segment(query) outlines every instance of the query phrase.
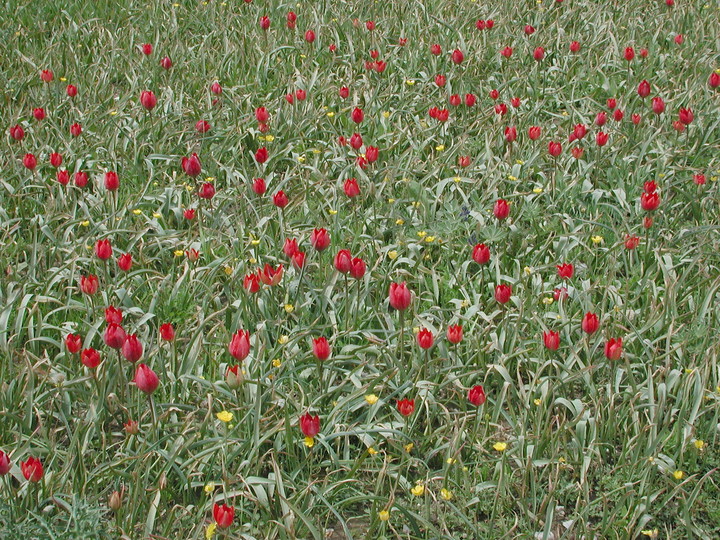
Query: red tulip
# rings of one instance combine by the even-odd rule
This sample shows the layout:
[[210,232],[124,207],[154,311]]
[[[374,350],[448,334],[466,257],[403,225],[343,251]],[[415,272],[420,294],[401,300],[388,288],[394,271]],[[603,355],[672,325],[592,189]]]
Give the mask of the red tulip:
[[478,407],[485,403],[486,399],[484,388],[480,385],[476,385],[468,391],[468,401],[474,406]]
[[330,345],[325,337],[320,337],[312,340],[312,347],[314,356],[319,360],[323,361],[329,359],[331,352]]
[[615,109],[613,113],[613,119],[617,122],[621,122],[624,117],[624,112],[620,109]]
[[638,125],[641,121],[641,116],[638,114],[632,114],[631,119],[634,125]]
[[692,110],[688,108],[680,108],[679,113],[679,119],[681,123],[685,125],[689,125],[694,119],[694,115]]
[[165,323],[160,326],[159,331],[160,336],[163,341],[173,341],[175,338],[175,331],[173,325],[170,323]]
[[159,378],[155,372],[145,364],[139,364],[136,370],[134,381],[138,389],[149,395],[153,393],[159,387]]
[[192,248],[188,250],[185,250],[185,255],[189,262],[195,262],[199,259],[200,255],[199,251],[193,248]]
[[544,57],[545,56],[545,52],[543,48],[542,47],[538,47],[534,50],[533,54],[533,58],[537,61],[541,61]]
[[115,349],[121,349],[126,341],[126,333],[119,323],[109,323],[105,331],[103,337],[105,344],[109,347]]
[[264,147],[260,147],[255,154],[255,160],[256,160],[258,164],[262,164],[266,162],[268,159],[268,152],[266,148]]
[[65,344],[67,349],[69,353],[74,354],[80,351],[82,344],[82,337],[78,334],[68,334],[65,339]]
[[601,131],[597,133],[596,138],[596,142],[599,147],[603,146],[607,143],[609,138],[608,134],[605,133]]
[[313,30],[307,30],[305,34],[305,38],[306,42],[311,43],[315,42],[316,36]]
[[652,99],[652,109],[654,113],[659,115],[660,114],[665,110],[665,104],[661,97],[655,97],[653,98]]
[[344,192],[349,198],[353,198],[360,195],[360,191],[357,180],[354,178],[350,178],[345,181],[344,186]]
[[208,132],[211,128],[211,127],[210,123],[205,120],[198,120],[195,125],[195,128],[197,132],[203,134]]
[[[120,325],[122,323],[123,315],[121,310],[114,307],[115,306],[109,305],[105,310],[104,317],[107,324],[112,324],[112,323]],[[124,343],[124,337],[123,340]]]
[[259,123],[263,124],[268,122],[269,118],[269,114],[266,108],[267,107],[260,107],[255,110],[255,113],[256,119]]
[[625,248],[629,250],[633,250],[638,247],[640,240],[637,236],[626,235],[625,242]]
[[456,107],[460,105],[461,105],[462,101],[459,95],[458,94],[454,94],[450,96],[449,100],[449,104],[452,106]]
[[446,336],[448,341],[453,344],[457,344],[461,342],[463,338],[463,329],[461,325],[452,325],[447,328]]
[[476,23],[476,28],[479,30],[483,30],[486,28],[486,24],[485,20],[477,20]]
[[53,72],[50,70],[42,70],[40,76],[41,80],[46,83],[50,83],[53,80],[54,76]]
[[574,268],[573,264],[567,263],[563,263],[565,264],[557,265],[558,276],[563,279],[572,279],[574,272]]
[[253,293],[258,293],[260,286],[260,277],[255,273],[247,274],[244,278],[243,282],[243,286],[248,292]]
[[112,171],[109,171],[104,174],[104,187],[109,191],[116,191],[119,187],[119,178],[116,172]]
[[11,468],[11,463],[9,457],[10,456],[1,450],[0,451],[0,476],[7,475]]
[[54,152],[50,154],[50,162],[53,167],[56,168],[60,167],[62,163],[62,158],[61,154]]
[[580,159],[582,156],[584,152],[583,148],[576,146],[571,149],[571,152],[572,156],[576,159]]
[[296,239],[290,239],[286,238],[283,247],[283,251],[285,255],[289,258],[293,256],[298,250],[298,244]]
[[527,36],[531,35],[535,32],[535,28],[534,27],[530,25],[526,25],[524,28],[524,31]]
[[537,140],[541,135],[541,128],[537,126],[531,126],[528,130],[528,135],[531,140]]
[[259,25],[262,30],[268,30],[271,22],[269,17],[267,16],[261,16],[259,20]]
[[508,59],[512,56],[513,52],[513,48],[506,46],[500,52],[501,55],[507,59]]
[[297,251],[290,257],[293,267],[299,270],[303,268],[305,263],[306,253],[301,251]]
[[640,198],[641,206],[645,211],[653,211],[657,209],[660,203],[660,198],[658,193],[654,192],[650,193],[645,192],[642,193]]
[[461,64],[462,63],[464,59],[464,55],[462,51],[458,49],[455,49],[452,53],[451,58],[453,63],[457,64]]
[[379,151],[378,147],[368,146],[365,153],[368,163],[371,163],[376,162],[379,156]]
[[398,283],[400,284],[394,282],[390,284],[389,293],[389,302],[392,307],[397,310],[404,310],[409,307],[412,299],[410,290],[407,287],[406,282]]
[[642,58],[647,58],[647,57],[649,53],[648,49],[644,48],[642,48],[641,50],[640,48],[640,53],[639,53]]
[[25,462],[21,462],[21,469],[22,473],[26,480],[34,483],[38,482],[42,479],[44,475],[44,471],[43,466],[40,460],[33,457],[29,457]]
[[93,295],[97,292],[99,285],[97,276],[91,274],[81,276],[80,281],[80,288],[82,292],[88,295]]
[[70,126],[70,132],[73,137],[77,137],[81,135],[83,130],[81,124],[77,123],[75,123]]
[[674,41],[676,44],[681,45],[684,41],[684,36],[681,34],[679,34],[675,36]]
[[273,204],[278,207],[283,208],[289,203],[288,198],[284,192],[285,191],[279,190],[273,197]]
[[122,353],[126,360],[132,363],[134,363],[142,357],[143,347],[136,334],[131,334],[126,336],[126,339],[122,346]]
[[346,86],[344,86],[339,89],[339,95],[342,99],[346,99],[349,95],[349,88]]
[[290,29],[294,29],[296,24],[297,17],[295,13],[291,11],[287,13],[286,19],[287,23],[287,27]]
[[646,230],[647,229],[651,228],[653,224],[653,220],[652,217],[648,216],[645,216],[643,219],[643,226]]
[[509,204],[506,200],[502,199],[498,199],[495,203],[493,209],[494,216],[499,220],[505,220],[509,215]]
[[187,220],[192,220],[195,218],[196,210],[191,208],[189,209],[185,209],[183,213],[183,217]]
[[213,198],[216,193],[216,190],[214,186],[211,182],[206,182],[201,185],[198,192],[198,196],[203,199],[209,200]]
[[110,241],[107,239],[98,240],[95,246],[95,253],[98,258],[102,260],[108,260],[112,255],[112,247]]
[[66,89],[66,91],[67,95],[71,98],[75,97],[77,94],[77,87],[71,84],[69,84]]
[[696,174],[694,175],[693,176],[693,182],[697,185],[703,185],[706,183],[706,179],[705,175],[701,174]]
[[435,76],[435,84],[439,87],[444,87],[446,84],[446,77],[443,75],[439,74]]
[[326,249],[330,244],[330,236],[325,228],[315,228],[311,234],[310,239],[310,244],[318,251],[322,251]]
[[514,142],[517,138],[517,130],[515,126],[509,126],[505,128],[505,140],[509,143],[510,143]]
[[364,115],[363,111],[359,107],[355,107],[351,114],[351,118],[354,123],[359,124],[364,120]]
[[364,24],[366,24],[366,28],[370,31],[374,30],[376,26],[374,21],[368,21]]
[[70,178],[69,179],[69,174],[67,170],[58,170],[56,174],[56,178],[59,183],[64,186],[68,185]]
[[648,181],[644,182],[643,187],[643,191],[647,193],[652,193],[656,191],[657,191],[658,186],[657,186],[656,182],[651,180],[652,181]]
[[558,142],[551,141],[548,145],[548,150],[549,154],[553,157],[557,157],[561,154],[562,150],[562,145]]
[[650,93],[651,89],[649,82],[647,80],[643,80],[639,85],[637,91],[638,95],[642,98],[643,98],[647,97]]
[[25,135],[25,133],[22,127],[18,124],[15,124],[17,125],[11,127],[9,131],[10,136],[14,139],[14,140],[19,141],[23,139]]
[[579,42],[577,41],[572,41],[570,44],[569,48],[571,52],[575,53],[579,52],[579,51],[581,47]]
[[555,351],[559,348],[560,342],[560,337],[558,331],[547,331],[543,333],[543,339],[544,345],[547,349]]
[[241,362],[249,355],[250,349],[250,335],[249,331],[243,330],[237,330],[233,335],[230,343],[228,347],[229,353],[237,360]]
[[495,113],[499,115],[504,116],[507,112],[507,106],[503,103],[499,103],[494,106]]
[[140,98],[140,103],[146,110],[150,111],[157,105],[157,100],[155,94],[151,91],[142,91]]
[[334,259],[334,265],[337,271],[341,273],[348,274],[352,266],[352,257],[350,251],[346,249],[341,249],[343,250],[339,250]]
[[83,350],[80,356],[81,363],[90,369],[94,369],[97,368],[101,361],[100,353],[96,350],[92,348],[88,348]]
[[252,188],[254,192],[258,195],[263,195],[266,191],[267,187],[264,178],[253,178],[253,184]]
[[361,279],[366,273],[366,265],[363,259],[357,257],[352,259],[350,271],[350,276],[357,280]]
[[33,110],[33,116],[34,116],[36,120],[41,121],[45,118],[46,114],[45,115],[45,110],[42,108],[36,108],[34,109]]
[[210,89],[213,94],[217,95],[221,95],[222,93],[222,89],[221,85],[217,82],[215,82],[211,85]]
[[229,388],[235,389],[239,388],[242,384],[244,380],[244,374],[242,369],[238,364],[233,366],[228,366],[225,376],[225,381]]
[[320,430],[320,419],[318,415],[314,416],[310,415],[309,412],[299,418],[299,426],[302,432],[306,437],[313,438],[319,434]]
[[152,44],[146,43],[141,46],[141,50],[144,55],[148,56],[153,53],[153,48]]
[[31,153],[26,153],[23,159],[23,164],[28,170],[33,171],[36,167],[37,164],[37,160],[35,156]]
[[182,157],[181,161],[181,165],[184,171],[188,176],[192,177],[196,177],[200,174],[202,169],[200,161],[197,153],[193,153],[190,157]]
[[507,303],[510,299],[512,294],[512,289],[510,285],[504,284],[498,284],[495,289],[495,298],[499,303],[503,304]]
[[471,107],[475,105],[476,101],[476,97],[475,95],[471,93],[467,93],[465,96],[465,104],[467,107]]
[[614,98],[608,98],[607,101],[607,105],[608,109],[613,110],[616,108],[617,104],[617,100]]
[[708,82],[709,86],[712,88],[716,88],[720,87],[720,74],[713,72],[710,76]]
[[439,56],[442,52],[442,50],[439,44],[433,44],[432,46],[431,44],[430,51],[432,55]]
[[472,256],[473,260],[477,263],[481,265],[487,264],[490,260],[490,256],[491,256],[489,248],[483,243],[478,243],[480,244],[475,245],[473,249]]
[[564,299],[568,297],[568,294],[567,289],[565,286],[554,289],[553,293],[553,297],[555,301],[559,301]]
[[414,412],[415,405],[413,399],[404,399],[396,401],[397,408],[401,415],[406,416],[406,417],[410,415]]
[[126,253],[119,256],[117,260],[118,267],[123,271],[127,272],[131,269],[132,265],[132,254]]
[[471,160],[470,156],[458,156],[458,165],[461,167],[467,167],[471,164]]
[[432,332],[427,329],[421,329],[417,335],[417,341],[419,346],[424,349],[428,349],[433,346],[434,338]]
[[609,360],[617,360],[621,357],[623,352],[622,347],[622,338],[611,338],[605,343],[605,347],[604,349],[606,358]]
[[599,320],[596,314],[589,312],[587,312],[584,316],[581,323],[581,327],[584,332],[588,334],[592,334],[598,330],[599,326]]
[[173,64],[171,59],[167,56],[164,56],[160,61],[160,65],[163,69],[168,70],[172,67]]
[[595,124],[600,127],[601,127],[607,123],[607,114],[604,112],[599,112],[596,116],[595,120]]
[[685,131],[686,127],[687,126],[680,121],[678,120],[672,122],[672,126],[676,131],[680,133]]
[[635,53],[633,48],[631,47],[626,47],[624,51],[624,56],[625,60],[630,61],[635,57]]

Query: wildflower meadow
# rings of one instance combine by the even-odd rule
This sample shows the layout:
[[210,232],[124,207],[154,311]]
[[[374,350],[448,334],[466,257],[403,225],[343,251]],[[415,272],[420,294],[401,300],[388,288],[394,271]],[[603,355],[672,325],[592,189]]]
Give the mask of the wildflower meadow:
[[0,540],[60,539],[615,539],[720,538],[720,4],[715,0],[521,0],[506,2],[455,0],[181,0],[5,1],[0,12],[0,474]]

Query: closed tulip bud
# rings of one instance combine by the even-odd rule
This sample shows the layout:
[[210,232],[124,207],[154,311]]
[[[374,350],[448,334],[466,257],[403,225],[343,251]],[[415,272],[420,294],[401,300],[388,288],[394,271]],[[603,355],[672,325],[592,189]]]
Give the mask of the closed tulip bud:
[[139,432],[139,425],[137,421],[129,420],[123,424],[123,426],[125,430],[128,435],[137,435]]
[[82,364],[90,369],[95,369],[100,364],[101,360],[100,353],[96,350],[92,348],[87,348],[89,349],[85,349],[81,352],[80,359]]
[[370,51],[370,55],[372,59],[377,59],[379,56],[379,51],[375,49],[374,49]]
[[435,84],[439,87],[444,87],[446,83],[446,77],[443,75],[439,74],[435,76]]
[[271,22],[269,17],[267,16],[261,16],[259,20],[259,25],[262,30],[268,30]]
[[113,512],[117,512],[121,509],[122,505],[122,497],[118,491],[114,491],[111,495],[108,501],[108,506]]
[[[74,183],[77,187],[82,188],[86,186],[88,182],[88,177],[86,173],[82,171],[79,171],[74,174]],[[69,181],[68,171],[58,171],[58,181],[66,185]],[[64,175],[61,179],[61,172]]]
[[681,34],[679,34],[675,36],[674,41],[676,44],[681,45],[684,41],[684,36]]
[[105,309],[104,316],[105,320],[107,324],[112,324],[112,323],[120,325],[122,323],[123,315],[121,310],[111,305]]
[[531,35],[535,32],[535,28],[534,27],[530,25],[526,25],[524,28],[524,32],[527,36]]
[[677,132],[681,133],[681,132],[685,131],[686,127],[687,126],[680,121],[678,120],[672,122],[672,126]]
[[708,80],[708,83],[711,88],[716,88],[720,87],[720,74],[713,72],[710,76]]
[[647,193],[652,193],[656,191],[658,187],[656,182],[651,180],[649,181],[644,182],[643,187],[643,191]]
[[70,98],[74,98],[77,94],[77,88],[75,85],[69,84],[66,89],[67,94]]
[[37,108],[33,109],[33,115],[36,120],[41,121],[45,118],[46,114],[45,115],[45,110],[42,108]]
[[494,106],[495,113],[499,115],[504,116],[507,112],[507,106],[503,103],[499,103]]
[[306,255],[306,253],[298,250],[290,257],[293,267],[298,270],[301,270],[304,266]]
[[130,334],[132,335],[127,335],[126,339],[122,346],[122,353],[126,360],[132,363],[134,363],[142,357],[143,347],[136,334]]
[[596,141],[597,145],[601,147],[607,144],[609,136],[605,133],[601,131],[597,133],[596,137]]
[[318,251],[322,251],[326,249],[330,244],[330,236],[326,229],[322,228],[315,228],[311,234],[310,239],[310,244]]
[[617,122],[621,122],[624,117],[624,113],[621,109],[617,109],[613,111],[613,119]]
[[489,30],[493,28],[494,26],[494,20],[489,19],[487,20],[486,21],[486,29]]
[[273,195],[273,204],[279,208],[283,208],[287,206],[289,202],[288,198],[284,192],[281,190]]
[[508,59],[512,56],[513,52],[513,48],[506,46],[500,52],[501,55],[507,59]]
[[326,360],[330,357],[331,351],[328,341],[325,337],[320,337],[312,340],[312,344],[313,354],[318,360],[322,361]]
[[510,299],[512,294],[512,289],[510,285],[504,284],[498,284],[495,289],[495,298],[499,303],[503,304],[507,303]]
[[390,284],[389,293],[389,302],[392,307],[397,310],[405,310],[410,306],[412,297],[411,298],[411,293],[405,282],[399,283],[400,284],[394,282]]
[[665,104],[661,97],[655,97],[653,98],[652,99],[652,109],[654,113],[659,115],[660,114],[665,110]]
[[64,186],[68,185],[70,178],[69,179],[69,174],[67,170],[58,170],[56,174],[56,178],[59,183]]
[[9,456],[4,452],[0,449],[0,477],[8,474],[11,468],[11,464]]
[[431,348],[434,342],[434,337],[431,331],[427,329],[421,329],[417,335],[417,341],[419,346],[424,349],[427,349]]
[[44,474],[43,466],[40,460],[33,457],[29,457],[25,462],[21,462],[21,471],[26,480],[35,483],[39,482],[43,478]]
[[165,323],[160,326],[159,330],[159,334],[162,340],[169,342],[175,340],[175,331],[173,325],[170,323]]
[[69,353],[74,354],[80,351],[82,344],[82,337],[78,334],[68,334],[65,339],[65,344],[67,349]]
[[449,111],[446,109],[441,109],[443,110],[438,110],[437,115],[437,120],[444,122],[448,120],[449,116]]
[[471,160],[470,156],[458,156],[458,164],[459,166],[464,168],[469,166],[471,162]]
[[363,111],[359,107],[355,107],[351,114],[351,118],[354,123],[359,124],[364,120],[364,115]]
[[462,63],[464,59],[464,55],[462,51],[458,49],[455,49],[452,53],[451,58],[453,63],[458,64],[458,65]]
[[35,156],[31,153],[26,153],[24,157],[23,158],[23,164],[28,170],[32,171],[36,168],[37,164],[37,160]]
[[639,53],[642,58],[647,58],[649,53],[648,49],[645,48],[641,48]]
[[499,97],[499,91],[496,89],[492,89],[489,93],[490,98],[494,100],[497,100]]
[[81,125],[79,123],[75,123],[70,126],[70,132],[73,137],[77,137],[81,135],[83,130]]
[[486,24],[485,20],[477,20],[476,23],[476,28],[479,30],[483,30],[486,28]]
[[53,80],[54,76],[53,72],[50,70],[42,70],[40,76],[41,80],[46,83],[50,83]]
[[374,163],[379,157],[379,149],[376,147],[372,146],[368,146],[366,149],[365,155],[368,163]]
[[182,168],[187,175],[191,177],[197,177],[201,173],[202,169],[200,161],[197,153],[193,153],[190,157],[182,157],[181,162]]
[[573,134],[575,138],[575,139],[579,140],[585,137],[585,136],[587,132],[587,127],[583,124],[578,124],[574,126]]
[[632,114],[631,119],[633,124],[636,125],[640,124],[641,120],[641,115],[637,114]]
[[299,418],[299,426],[302,432],[305,437],[313,438],[319,434],[320,430],[320,420],[319,415],[313,416],[307,413]]
[[132,254],[126,253],[119,256],[117,260],[118,267],[123,271],[127,272],[131,270],[132,264]]
[[467,93],[465,96],[465,104],[467,107],[471,107],[475,105],[476,101],[476,97],[475,95],[471,93]]
[[376,25],[374,21],[368,21],[365,23],[366,25],[367,30],[372,31],[376,28]]
[[211,128],[211,127],[210,123],[205,120],[198,120],[195,126],[196,131],[201,134],[207,133]]
[[449,104],[452,106],[456,107],[460,105],[461,105],[462,101],[461,97],[458,94],[454,94],[450,96],[449,100]]
[[362,146],[363,142],[362,136],[358,133],[354,133],[350,138],[350,144],[353,149],[357,150]]
[[608,98],[607,101],[607,105],[608,109],[612,110],[616,108],[617,104],[617,100],[614,98]]
[[541,128],[537,126],[531,126],[528,130],[528,135],[531,140],[537,140],[541,135]]
[[658,193],[654,192],[650,193],[645,192],[642,193],[640,198],[641,206],[645,211],[653,211],[657,209],[660,203],[660,198]]
[[304,37],[305,37],[306,42],[311,43],[315,42],[316,36],[313,30],[307,30]]
[[346,99],[349,95],[349,88],[346,86],[344,86],[339,89],[339,95],[342,99]]
[[448,341],[453,344],[457,344],[461,342],[463,338],[463,329],[461,325],[452,325],[447,327],[446,336]]
[[264,147],[260,147],[255,154],[255,160],[256,160],[258,164],[262,164],[266,162],[268,159],[268,152],[266,148]]
[[506,200],[502,199],[498,199],[495,203],[493,209],[493,214],[498,220],[502,220],[506,219],[509,215],[509,204]]
[[136,370],[134,381],[138,389],[139,389],[146,394],[150,395],[159,387],[159,378],[155,372],[145,364],[140,364]]
[[565,263],[563,264],[557,265],[557,272],[559,277],[563,279],[571,279],[574,274],[574,268],[573,264],[569,263]]
[[172,60],[167,56],[164,56],[160,61],[160,65],[163,69],[168,70],[173,66]]
[[578,146],[572,148],[571,152],[572,156],[576,159],[580,159],[582,156],[584,152],[583,148],[582,148]]
[[439,56],[442,52],[442,50],[439,44],[433,44],[432,46],[431,44],[430,51],[432,55]]
[[143,54],[147,56],[151,55],[153,51],[153,47],[151,43],[146,43],[141,46],[141,50]]
[[260,107],[255,110],[255,114],[256,118],[259,123],[266,123],[269,119],[269,114],[266,108],[264,107]]
[[142,91],[140,98],[140,103],[146,110],[150,111],[157,105],[157,100],[155,94],[151,91]]
[[334,265],[337,271],[341,273],[348,274],[350,271],[352,264],[352,257],[350,251],[346,249],[342,249],[344,250],[339,250],[334,259]]
[[243,282],[243,286],[248,292],[253,294],[258,292],[260,287],[260,280],[257,274],[253,273],[252,274],[248,274],[244,277]]
[[230,343],[228,347],[229,352],[236,360],[241,362],[249,355],[250,349],[250,335],[249,331],[241,330],[237,330],[233,335]]
[[605,344],[605,355],[607,359],[613,361],[618,360],[621,358],[623,350],[622,349],[622,338],[610,338]]
[[116,191],[119,187],[119,178],[116,172],[112,171],[109,171],[104,174],[104,187],[109,191]]
[[555,301],[560,301],[564,299],[568,298],[568,293],[567,289],[565,286],[554,289],[553,293],[553,297]]
[[473,260],[478,264],[483,265],[487,264],[490,260],[491,255],[488,247],[484,243],[480,243],[475,245],[473,249],[472,256]]
[[252,188],[255,193],[260,196],[266,192],[267,188],[264,178],[254,178],[253,181]]
[[584,332],[588,334],[592,334],[596,332],[599,328],[599,320],[596,314],[589,312],[587,312],[584,316],[581,322],[581,327]]
[[633,250],[637,248],[639,244],[640,239],[636,236],[626,235],[625,242],[624,244],[626,249],[631,250]]
[[505,128],[504,136],[505,134],[505,140],[509,143],[510,143],[514,142],[517,138],[517,130],[515,126],[509,126]]
[[360,191],[358,183],[355,178],[350,178],[345,181],[343,188],[346,195],[350,198],[356,197],[360,195]]
[[679,108],[679,119],[681,123],[685,125],[689,125],[693,121],[694,117],[693,111],[689,108]]
[[604,112],[599,112],[596,116],[595,120],[595,124],[600,127],[601,127],[607,123],[607,114]]
[[104,341],[107,346],[114,349],[121,349],[126,341],[126,331],[117,323],[109,323],[104,333],[103,338]]
[[213,184],[209,182],[206,182],[201,185],[198,192],[198,196],[203,199],[209,200],[213,198],[216,193],[216,190]]
[[624,57],[626,61],[630,61],[634,59],[635,55],[635,50],[631,47],[626,47],[624,51]]
[[414,411],[415,406],[414,404],[414,400],[410,399],[404,399],[400,400],[397,400],[396,404],[397,408],[401,415],[406,416],[410,416]]
[[643,219],[643,226],[646,230],[647,229],[651,228],[653,224],[653,220],[652,217],[648,216],[645,216]]
[[53,167],[56,168],[60,167],[62,163],[62,158],[61,154],[55,152],[50,154],[50,162]]
[[293,11],[289,11],[291,12],[288,12],[286,17],[287,27],[290,29],[294,29],[296,25],[297,16]]
[[98,258],[102,260],[108,260],[112,255],[112,247],[110,241],[107,239],[98,240],[95,246],[95,253]]
[[554,351],[558,349],[560,344],[560,337],[558,331],[547,331],[543,333],[543,338],[544,346],[548,349]]
[[649,82],[647,80],[643,80],[639,85],[637,91],[638,95],[642,98],[643,98],[647,97],[650,93],[651,89]]
[[701,174],[696,174],[694,175],[693,176],[693,181],[697,186],[703,185],[706,183],[706,179],[705,175]]
[[548,150],[549,154],[553,157],[557,157],[561,154],[562,150],[562,145],[558,142],[551,141],[548,145]]
[[241,387],[244,381],[244,374],[242,368],[238,364],[233,366],[228,366],[225,376],[225,381],[229,388],[234,390]]
[[350,276],[357,280],[361,279],[366,273],[366,265],[363,259],[357,257],[352,259],[350,271]]
[[476,385],[468,391],[468,401],[474,406],[478,407],[485,403],[486,399],[484,388],[480,385]]
[[572,53],[576,53],[579,52],[581,47],[579,42],[577,41],[572,41],[570,44],[569,48]]
[[542,47],[538,47],[534,50],[533,54],[533,58],[537,61],[541,61],[544,57],[545,56],[545,52],[543,48]]
[[17,141],[19,141],[23,139],[25,135],[24,129],[18,124],[15,124],[17,125],[11,127],[9,131],[11,138]]
[[194,219],[195,218],[196,210],[192,208],[188,209],[185,209],[183,213],[184,220],[185,219],[189,221]]
[[298,250],[298,244],[296,239],[290,239],[286,238],[283,247],[283,251],[285,255],[289,258],[293,256]]
[[221,85],[217,82],[215,82],[211,85],[210,89],[213,94],[218,95],[218,96],[222,94],[222,89]]
[[82,292],[88,295],[93,295],[97,292],[99,285],[97,276],[91,274],[81,276],[80,281],[80,288]]

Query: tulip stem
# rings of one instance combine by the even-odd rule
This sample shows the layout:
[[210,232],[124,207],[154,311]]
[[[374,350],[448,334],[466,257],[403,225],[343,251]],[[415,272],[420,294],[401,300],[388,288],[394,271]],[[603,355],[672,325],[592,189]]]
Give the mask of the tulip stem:
[[399,361],[401,362],[403,361],[404,329],[404,310],[400,310],[399,320],[400,330],[399,338],[398,343],[398,352],[397,356]]
[[119,374],[118,378],[120,383],[118,392],[119,396],[117,397],[121,398],[121,402],[125,402],[125,392],[126,380],[123,368],[123,360],[121,354],[120,349],[116,349],[118,361],[118,368]]
[[153,399],[152,394],[148,394],[148,400],[152,418],[153,430],[156,436],[156,441],[159,437],[157,431],[158,426],[157,419],[155,404]]

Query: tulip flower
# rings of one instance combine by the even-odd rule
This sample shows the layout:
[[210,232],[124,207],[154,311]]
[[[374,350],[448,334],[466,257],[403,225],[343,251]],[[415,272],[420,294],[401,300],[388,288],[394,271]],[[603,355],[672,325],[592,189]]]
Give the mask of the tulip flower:
[[551,141],[548,145],[548,150],[549,154],[553,157],[557,157],[561,154],[562,150],[562,145],[558,142]]
[[460,49],[456,49],[452,52],[451,56],[452,62],[458,65],[462,63],[464,59],[464,55],[462,51]]
[[447,328],[446,336],[448,341],[453,344],[457,344],[461,342],[463,338],[463,329],[461,325],[452,325]]
[[401,415],[406,416],[410,416],[414,411],[415,406],[413,399],[404,399],[400,400],[397,400],[396,404],[397,408]]
[[92,348],[88,348],[81,351],[80,359],[82,364],[90,369],[94,369],[97,368],[101,361],[100,353],[96,350]]
[[548,349],[554,351],[558,349],[560,344],[560,337],[558,331],[549,331],[543,332],[543,338],[544,346]]
[[626,47],[624,51],[624,56],[625,60],[629,62],[633,60],[635,56],[635,52],[633,48],[631,47]]
[[119,187],[119,178],[116,172],[112,171],[109,171],[104,174],[104,187],[109,191],[116,191]]
[[311,234],[310,239],[310,244],[318,251],[324,251],[330,244],[330,236],[326,229],[322,228],[315,228]]
[[574,268],[573,264],[567,263],[563,263],[565,264],[557,265],[558,276],[563,279],[572,279],[574,272]]
[[341,249],[343,250],[339,250],[334,259],[334,265],[337,271],[341,273],[348,274],[350,271],[352,264],[352,257],[350,251],[346,249]]
[[171,59],[167,56],[164,56],[160,61],[160,65],[163,69],[168,70],[172,67],[173,64]]
[[647,80],[643,80],[639,85],[637,89],[637,91],[638,95],[642,98],[646,98],[650,93],[651,89],[649,82]]
[[9,455],[4,452],[0,449],[0,477],[8,474],[11,468],[11,464],[10,460]]
[[484,265],[488,263],[490,259],[490,250],[484,243],[480,243],[475,245],[473,249],[472,256],[473,260],[480,265]]
[[679,108],[679,119],[681,123],[685,125],[689,125],[693,121],[694,117],[693,111],[688,108]]
[[122,353],[126,360],[132,363],[136,362],[142,357],[143,349],[142,343],[138,339],[136,334],[130,334],[132,335],[127,335],[125,341],[122,346]]
[[605,344],[604,350],[606,358],[609,360],[617,360],[621,357],[623,352],[622,347],[622,338],[610,338]]
[[468,401],[474,406],[478,407],[485,403],[486,397],[483,386],[479,385],[474,385],[468,392]]
[[146,110],[150,111],[157,105],[157,100],[155,94],[151,91],[143,91],[140,96],[140,103]]
[[584,332],[588,334],[592,334],[596,332],[599,328],[599,320],[596,314],[589,312],[587,312],[584,316],[581,323],[581,327]]
[[645,211],[653,211],[657,209],[660,203],[660,198],[658,193],[654,192],[650,193],[645,192],[642,193],[640,198],[641,206]]
[[25,462],[21,462],[21,471],[26,480],[34,483],[38,482],[42,479],[44,475],[44,471],[43,466],[40,460],[33,457],[29,457]]
[[498,284],[495,289],[495,298],[499,303],[503,304],[507,303],[510,299],[512,294],[512,289],[510,285],[504,284]]
[[153,50],[153,46],[149,43],[144,43],[146,44],[141,45],[141,50],[144,55],[148,56],[152,54]]
[[412,299],[410,290],[407,287],[406,282],[398,283],[400,284],[394,282],[390,284],[389,293],[389,300],[390,304],[394,309],[402,311],[409,307]]
[[67,92],[68,97],[73,98],[77,95],[77,88],[75,85],[69,84],[66,89],[66,94]]
[[330,356],[331,352],[330,346],[327,339],[324,337],[320,337],[312,340],[312,345],[313,353],[316,358],[321,361],[327,360]]
[[265,284],[270,286],[274,286],[278,284],[282,278],[283,272],[283,265],[281,264],[274,269],[268,264],[265,264],[264,268],[258,271],[258,275],[261,281]]
[[299,425],[302,432],[304,436],[309,438],[313,438],[319,434],[320,430],[320,419],[318,415],[312,416],[309,412],[299,418]]
[[665,110],[665,104],[661,97],[655,97],[653,98],[652,99],[652,109],[654,113],[659,115],[660,114]]
[[159,387],[159,379],[156,373],[145,364],[139,364],[136,370],[135,376],[133,381],[141,391],[149,395],[153,393]]
[[531,140],[537,140],[541,135],[541,128],[537,126],[531,126],[528,130],[528,135]]
[[200,161],[197,155],[197,153],[193,153],[190,157],[182,157],[181,163],[182,168],[187,175],[191,177],[196,177],[200,174],[202,169]]
[[237,330],[232,337],[228,348],[229,352],[237,361],[241,362],[249,355],[250,349],[250,335],[249,331],[243,330]]
[[35,156],[31,153],[26,153],[23,159],[23,164],[28,170],[32,171],[36,168],[37,164],[37,160]]
[[132,264],[132,254],[126,253],[119,256],[117,260],[118,267],[123,271],[127,272],[131,270]]
[[269,29],[271,22],[269,17],[267,16],[261,16],[259,20],[259,25],[261,29],[265,31]]
[[126,341],[126,332],[119,323],[109,323],[103,335],[103,340],[108,347],[116,349],[121,349]]
[[18,124],[15,124],[17,125],[11,127],[9,131],[9,133],[12,139],[19,141],[23,139],[25,135],[24,129]]
[[350,273],[351,277],[357,280],[361,279],[365,275],[366,271],[366,264],[362,258],[354,257],[351,262]]
[[343,188],[346,195],[350,198],[356,197],[360,195],[360,191],[357,180],[354,178],[350,178],[345,181]]
[[441,46],[438,44],[435,44],[431,45],[430,50],[431,54],[436,55],[434,56],[439,56],[442,52]]
[[255,273],[251,273],[253,274],[248,274],[244,277],[243,282],[243,286],[248,292],[253,293],[258,293],[260,286],[260,277]]
[[431,348],[434,342],[434,337],[431,331],[427,329],[421,329],[417,335],[417,341],[419,346],[423,349],[427,349]]
[[69,353],[74,354],[80,351],[82,344],[82,337],[78,334],[68,334],[65,339],[66,350],[67,349]]
[[81,276],[80,281],[80,288],[82,292],[88,295],[93,295],[97,292],[99,285],[97,276],[91,274]]
[[112,255],[112,247],[110,241],[107,239],[98,240],[95,246],[95,253],[98,258],[102,260],[108,260]]
[[111,324],[113,323],[118,325],[122,323],[123,315],[121,310],[114,307],[115,306],[109,305],[105,310],[104,316],[107,324]]
[[498,220],[502,220],[506,219],[509,215],[509,204],[506,200],[502,199],[498,199],[495,203],[493,209],[493,214]]
[[228,366],[225,376],[225,381],[229,388],[236,389],[240,387],[244,381],[244,376],[242,368],[238,364],[233,366]]
[[306,42],[311,43],[315,42],[316,36],[313,30],[307,30],[304,37],[305,37]]

